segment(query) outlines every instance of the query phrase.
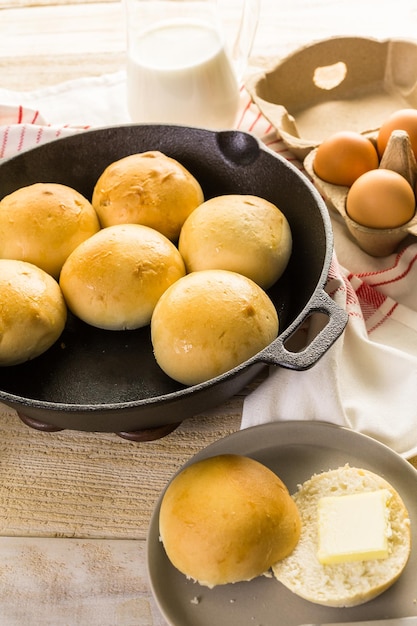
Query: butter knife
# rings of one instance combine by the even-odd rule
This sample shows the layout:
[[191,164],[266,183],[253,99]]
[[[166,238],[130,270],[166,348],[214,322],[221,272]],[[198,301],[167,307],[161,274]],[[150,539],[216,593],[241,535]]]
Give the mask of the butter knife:
[[303,624],[299,626],[417,626],[417,616],[411,616],[409,617],[396,618],[386,619],[382,619],[366,621],[345,622],[331,623],[327,623]]

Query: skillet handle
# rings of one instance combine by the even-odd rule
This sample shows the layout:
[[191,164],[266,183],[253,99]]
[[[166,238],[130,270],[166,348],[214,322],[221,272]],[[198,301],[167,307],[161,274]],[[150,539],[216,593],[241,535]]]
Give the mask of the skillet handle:
[[[325,291],[318,291],[311,302],[302,319],[297,321],[296,326],[291,326],[287,329],[259,355],[261,360],[267,364],[275,365],[296,370],[305,370],[311,367],[324,355],[343,332],[349,319],[346,311],[338,305],[334,301]],[[328,318],[327,323],[304,349],[298,352],[293,352],[284,347],[288,341],[302,325],[313,313],[324,313]]]

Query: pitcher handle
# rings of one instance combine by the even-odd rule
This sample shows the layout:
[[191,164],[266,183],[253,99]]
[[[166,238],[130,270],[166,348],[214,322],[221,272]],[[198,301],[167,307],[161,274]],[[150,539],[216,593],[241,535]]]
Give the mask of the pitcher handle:
[[236,38],[231,49],[231,57],[235,67],[236,73],[239,83],[242,81],[253,46],[259,20],[261,0],[243,0],[243,4],[241,16]]

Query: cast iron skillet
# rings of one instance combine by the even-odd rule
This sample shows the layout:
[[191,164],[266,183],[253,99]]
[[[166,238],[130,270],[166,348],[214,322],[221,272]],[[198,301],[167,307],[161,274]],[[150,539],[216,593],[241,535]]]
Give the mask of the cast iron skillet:
[[[326,207],[316,190],[298,170],[283,158],[262,147],[253,136],[237,131],[217,132],[194,128],[157,125],[129,125],[94,130],[57,140],[11,158],[0,165],[0,198],[23,186],[39,182],[56,182],[70,185],[90,199],[95,182],[108,164],[126,155],[147,150],[159,150],[179,161],[193,173],[202,185],[206,198],[227,193],[251,194],[261,196],[276,204],[289,220],[293,236],[293,252],[286,273],[269,291],[280,318],[280,336],[264,350],[238,367],[210,381],[187,388],[168,378],[158,367],[153,356],[148,327],[134,331],[106,331],[93,328],[70,315],[61,339],[44,355],[19,366],[0,368],[0,401],[14,408],[25,422],[34,427],[46,430],[69,429],[87,431],[116,432],[123,436],[140,440],[156,438],[170,432],[184,419],[220,404],[238,392],[269,364],[300,370],[312,367],[342,333],[347,321],[346,314],[324,292],[333,248],[332,230]],[[285,344],[303,322],[315,312],[322,312],[329,318],[326,326],[302,352],[291,352]]]

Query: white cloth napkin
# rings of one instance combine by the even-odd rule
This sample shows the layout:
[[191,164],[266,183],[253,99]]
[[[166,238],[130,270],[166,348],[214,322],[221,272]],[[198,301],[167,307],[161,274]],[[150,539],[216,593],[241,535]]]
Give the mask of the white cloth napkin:
[[[371,270],[373,263],[365,258],[362,272],[355,274],[344,269],[334,260],[327,287],[337,303],[348,311],[349,319],[345,332],[333,346],[310,370],[298,372],[281,368],[270,368],[268,378],[244,400],[242,428],[261,423],[282,420],[315,420],[332,422],[371,436],[387,445],[406,458],[417,454],[417,409],[415,399],[417,384],[417,293],[411,300],[412,286],[417,278],[417,244],[412,244],[400,255],[387,258],[385,268]],[[346,236],[340,225],[336,228],[338,244]]]
[[[417,326],[417,244],[412,241],[399,252],[383,259],[376,259],[362,252],[351,239],[339,217],[332,216],[335,240],[335,252],[326,291],[350,314],[346,332],[310,370],[300,372],[271,366],[268,378],[244,400],[241,428],[277,420],[323,420],[342,425],[367,434],[386,444],[403,456],[410,457],[417,454]],[[28,93],[12,92],[0,89],[0,152],[0,160],[45,142],[92,127],[129,123],[125,95],[125,74],[120,72],[96,78],[71,81],[57,86]],[[301,166],[288,151],[274,130],[251,102],[246,92],[242,89],[240,110],[236,122],[236,128],[252,133],[272,149]]]
[[[91,128],[130,123],[126,102],[126,78],[123,71],[98,77],[77,79],[54,86],[30,92],[17,92],[0,88],[0,159],[10,157],[20,152],[54,139]],[[248,131],[265,140],[270,148],[283,153],[287,158],[292,159],[291,155],[266,121],[252,104],[246,92],[242,90],[240,108],[236,120],[236,127]]]

